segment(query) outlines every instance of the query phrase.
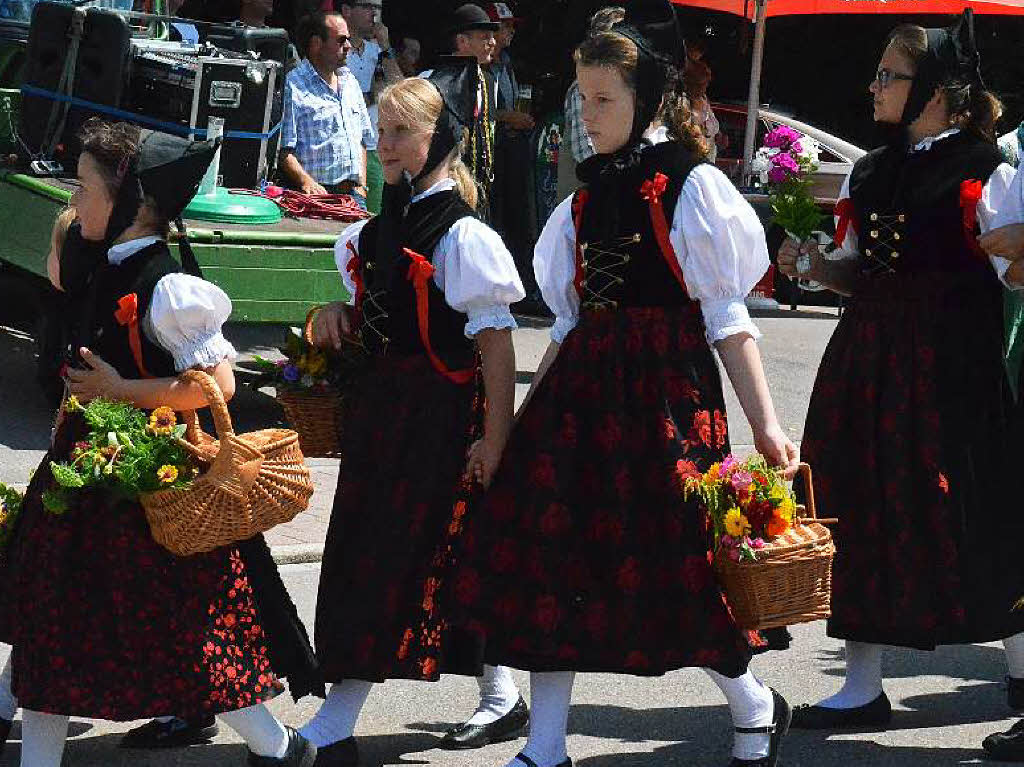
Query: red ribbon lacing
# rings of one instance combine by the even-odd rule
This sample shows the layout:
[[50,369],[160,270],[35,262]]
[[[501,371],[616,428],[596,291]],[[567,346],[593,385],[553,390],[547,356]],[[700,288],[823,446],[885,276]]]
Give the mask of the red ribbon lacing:
[[857,233],[857,225],[855,220],[856,208],[851,198],[843,198],[836,203],[834,210],[835,215],[838,219],[834,239],[834,243],[837,248],[842,248],[844,244],[851,226]]
[[648,202],[649,206],[651,222],[660,251],[668,266],[683,290],[684,294],[688,294],[682,271],[671,242],[668,224],[661,198],[667,188],[668,177],[659,172],[652,179],[644,182],[640,190],[641,197]]
[[578,296],[582,297],[585,274],[583,254],[579,237],[582,224],[583,212],[589,198],[589,192],[585,189],[579,189],[573,199],[572,208],[573,219],[576,236],[575,247],[575,267],[574,286]]
[[474,380],[476,371],[472,368],[455,371],[449,370],[433,350],[429,334],[429,304],[428,281],[433,275],[435,270],[432,264],[423,256],[408,248],[403,248],[403,252],[412,260],[406,278],[412,283],[416,294],[417,318],[421,341],[432,364],[438,372],[456,384],[468,384]]
[[980,180],[970,179],[962,182],[960,188],[960,204],[962,211],[964,233],[969,247],[976,256],[987,261],[987,255],[980,245],[977,238],[977,207],[983,196],[984,185]]
[[116,321],[122,326],[128,327],[129,345],[136,365],[143,378],[153,378],[146,368],[143,359],[141,337],[139,329],[138,302],[137,294],[133,293],[121,297],[118,302],[118,308],[114,315]]

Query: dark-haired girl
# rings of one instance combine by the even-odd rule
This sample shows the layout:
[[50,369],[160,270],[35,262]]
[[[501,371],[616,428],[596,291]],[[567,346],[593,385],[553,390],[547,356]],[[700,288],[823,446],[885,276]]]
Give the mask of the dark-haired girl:
[[889,723],[892,707],[882,688],[882,650],[887,645],[933,650],[936,646],[1004,640],[1010,671],[1009,704],[1024,708],[1024,612],[1012,610],[1024,590],[1017,543],[1024,527],[1018,515],[999,513],[1007,501],[1001,477],[1010,476],[1022,436],[1012,420],[1013,398],[1003,359],[1002,285],[1008,261],[993,262],[980,247],[976,235],[988,228],[1014,173],[996,148],[994,125],[1000,105],[983,86],[970,11],[953,28],[928,30],[912,25],[899,26],[889,37],[871,88],[875,119],[889,134],[884,144],[857,162],[841,194],[836,238],[849,258],[824,261],[816,248],[787,241],[779,256],[781,270],[793,275],[802,256],[806,275],[851,298],[823,358],[808,413],[803,454],[815,465],[819,503],[839,519],[829,635],[846,641],[846,679],[839,693],[794,713],[794,726],[825,729]]
[[469,625],[486,638],[486,661],[531,670],[532,705],[529,743],[508,767],[567,767],[566,722],[575,671],[657,676],[682,667],[704,667],[727,696],[735,725],[734,765],[775,765],[789,716],[788,705],[749,672],[750,641],[734,622],[709,565],[709,531],[699,507],[682,495],[685,478],[706,469],[730,452],[724,398],[712,348],[717,349],[752,427],[757,448],[774,464],[795,470],[796,450],[778,425],[755,341],[759,334],[747,314],[743,299],[768,267],[764,232],[754,212],[722,173],[702,161],[706,148],[684,100],[670,83],[681,46],[670,3],[654,0],[627,4],[626,24],[592,36],[575,52],[584,120],[598,155],[578,166],[585,187],[555,210],[537,244],[534,267],[543,296],[556,315],[552,338],[488,496],[470,519],[453,597],[468,612]]
[[[250,765],[312,767],[316,748],[277,720],[262,704],[283,691],[269,661],[265,632],[244,562],[235,546],[186,557],[176,557],[153,541],[142,506],[102,490],[80,490],[60,516],[45,509],[42,496],[55,484],[49,462],[65,460],[88,429],[80,414],[62,406],[51,447],[31,481],[3,572],[7,589],[0,622],[13,647],[13,688],[23,709],[22,767],[59,767],[70,715],[125,721],[174,713],[193,720],[216,713],[248,743]],[[213,156],[214,145],[197,144],[120,124],[91,121],[84,126],[78,172],[80,187],[73,199],[79,226],[68,235],[64,250],[86,258],[87,242],[113,242],[92,274],[86,291],[75,365],[68,372],[68,391],[84,402],[100,397],[128,402],[145,409],[168,406],[179,412],[206,406],[201,390],[176,378],[176,374],[196,367],[212,374],[228,398],[234,392],[233,348],[220,331],[231,311],[231,302],[219,288],[191,274],[182,274],[165,241],[169,221],[178,217],[196,190]],[[68,260],[61,268],[62,281],[69,277]]]

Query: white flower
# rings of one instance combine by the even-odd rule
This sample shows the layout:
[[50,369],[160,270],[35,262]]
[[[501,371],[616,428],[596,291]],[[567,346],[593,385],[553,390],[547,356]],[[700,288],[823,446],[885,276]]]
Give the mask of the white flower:
[[307,374],[302,376],[300,383],[305,388],[312,388],[314,384],[314,379],[311,375]]
[[108,433],[108,445],[114,447],[119,447],[120,445],[118,438],[118,435],[112,431]]

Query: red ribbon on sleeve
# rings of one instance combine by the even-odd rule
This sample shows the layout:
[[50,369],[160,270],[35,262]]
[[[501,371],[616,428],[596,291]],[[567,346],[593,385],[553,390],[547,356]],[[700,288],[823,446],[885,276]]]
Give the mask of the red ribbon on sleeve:
[[856,208],[851,198],[843,198],[837,202],[834,211],[835,215],[838,219],[834,239],[834,243],[837,248],[842,248],[844,244],[851,226],[857,231],[856,221],[855,223]]
[[977,234],[978,225],[977,216],[977,207],[983,197],[984,185],[979,179],[969,179],[962,182],[960,188],[960,204],[962,212],[964,233],[969,247],[975,255],[987,261],[987,255],[978,243]]
[[406,277],[413,285],[416,295],[417,317],[421,341],[432,364],[437,371],[456,384],[467,384],[475,379],[475,368],[456,371],[449,370],[433,350],[429,333],[429,306],[428,281],[434,274],[434,266],[423,256],[408,248],[403,248],[403,252],[412,260]]
[[659,172],[652,179],[644,182],[640,190],[641,197],[648,202],[649,206],[651,222],[660,251],[668,266],[685,293],[688,293],[681,267],[671,243],[668,222],[663,206],[661,198],[667,188],[668,177]]
[[351,257],[346,267],[346,269],[349,273],[356,290],[356,294],[354,298],[354,306],[357,314],[361,313],[361,307],[365,291],[361,269],[361,261],[355,248],[351,240],[347,244]]
[[143,359],[141,339],[139,330],[138,301],[137,294],[133,293],[121,297],[118,302],[118,308],[114,314],[115,320],[122,326],[128,328],[129,344],[133,357],[140,374],[145,378],[153,378],[146,368]]

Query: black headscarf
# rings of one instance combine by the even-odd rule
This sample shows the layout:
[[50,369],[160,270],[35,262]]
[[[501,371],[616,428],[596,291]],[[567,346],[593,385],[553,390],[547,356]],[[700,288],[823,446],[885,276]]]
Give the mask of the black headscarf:
[[579,164],[577,172],[581,181],[590,182],[599,174],[608,170],[630,167],[638,161],[640,152],[644,146],[643,135],[657,115],[669,80],[685,58],[685,44],[679,28],[675,11],[670,0],[632,0],[624,5],[626,12],[624,20],[612,28],[613,32],[623,35],[633,42],[639,51],[635,81],[635,111],[630,137],[622,148],[611,155],[597,155]]
[[146,130],[141,133],[139,150],[133,162],[129,162],[121,173],[122,178],[106,233],[106,242],[113,242],[135,221],[144,197],[151,198],[161,216],[176,223],[179,234],[179,248],[183,269],[190,274],[200,275],[198,263],[184,232],[181,215],[196,193],[219,145],[219,140],[198,142],[160,132]]
[[961,83],[970,87],[985,89],[982,77],[980,56],[976,45],[974,25],[974,13],[972,9],[966,9],[956,23],[948,28],[936,28],[926,29],[927,41],[927,51],[918,64],[900,124],[905,128],[918,119],[938,88],[948,83]]
[[383,190],[380,220],[377,225],[376,248],[378,266],[386,273],[390,263],[397,259],[403,245],[401,241],[410,225],[406,220],[415,183],[431,173],[458,147],[467,129],[472,130],[477,119],[481,72],[477,59],[473,57],[445,56],[438,61],[428,80],[442,96],[443,107],[435,125],[425,165],[414,179],[405,171],[400,182],[394,185],[386,183]]

